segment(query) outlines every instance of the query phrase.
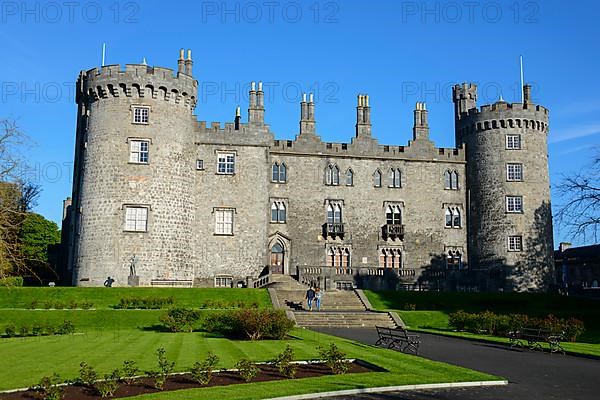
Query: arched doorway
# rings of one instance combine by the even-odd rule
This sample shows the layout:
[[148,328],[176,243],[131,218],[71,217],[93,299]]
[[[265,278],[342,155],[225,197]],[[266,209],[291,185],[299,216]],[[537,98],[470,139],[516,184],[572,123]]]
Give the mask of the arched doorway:
[[276,242],[271,248],[270,253],[271,257],[270,258],[270,272],[276,274],[284,274],[284,265],[285,251],[283,246],[280,242]]

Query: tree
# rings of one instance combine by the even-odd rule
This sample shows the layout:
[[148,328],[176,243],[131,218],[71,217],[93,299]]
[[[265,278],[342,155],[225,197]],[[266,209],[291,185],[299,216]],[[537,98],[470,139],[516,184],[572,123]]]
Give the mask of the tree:
[[573,238],[585,241],[592,239],[597,243],[600,236],[600,151],[596,156],[592,164],[574,175],[565,177],[562,182],[558,187],[559,196],[564,200],[564,204],[561,205],[556,216],[560,225],[565,227]]
[[39,214],[33,213],[28,213],[21,224],[20,229],[20,238],[21,254],[28,271],[38,278],[47,277],[51,279],[56,277],[55,268],[49,261],[48,250],[48,246],[60,243],[61,238],[59,229],[56,223],[48,220]]

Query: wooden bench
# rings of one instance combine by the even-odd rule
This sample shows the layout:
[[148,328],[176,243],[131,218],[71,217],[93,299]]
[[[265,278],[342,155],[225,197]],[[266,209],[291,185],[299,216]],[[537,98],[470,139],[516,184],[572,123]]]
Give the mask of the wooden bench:
[[376,343],[377,346],[384,345],[389,349],[396,348],[403,352],[406,350],[410,350],[414,352],[414,354],[418,354],[419,347],[421,340],[419,335],[415,334],[411,334],[405,329],[401,327],[395,328],[376,326],[376,329],[379,337]]
[[540,328],[529,328],[525,327],[508,333],[508,337],[510,341],[511,347],[519,347],[543,350],[542,343],[548,343],[551,353],[560,352],[565,353],[564,349],[562,348],[561,343],[564,339],[564,333],[558,334],[549,330]]

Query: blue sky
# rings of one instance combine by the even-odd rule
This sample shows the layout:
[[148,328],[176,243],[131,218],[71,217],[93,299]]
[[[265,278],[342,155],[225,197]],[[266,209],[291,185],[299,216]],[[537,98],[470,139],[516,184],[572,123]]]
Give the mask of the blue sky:
[[[519,54],[525,57],[525,80],[534,85],[533,99],[551,109],[549,145],[551,182],[555,187],[562,177],[590,163],[600,137],[600,47],[598,25],[600,6],[596,1],[529,1],[431,2],[392,0],[388,1],[267,1],[245,2],[223,1],[82,1],[76,2],[39,2],[3,1],[0,5],[0,118],[13,118],[33,140],[25,153],[30,164],[27,176],[44,188],[36,211],[57,222],[61,219],[62,200],[70,195],[76,115],[73,86],[80,70],[100,66],[102,42],[107,42],[107,64],[139,63],[145,57],[149,64],[175,68],[180,47],[193,48],[194,74],[202,91],[196,113],[201,121],[230,121],[238,104],[247,109],[246,84],[253,80],[266,82],[266,118],[278,138],[292,138],[297,133],[300,91],[316,91],[318,131],[326,141],[349,141],[354,134],[356,94],[367,93],[371,96],[373,131],[382,144],[405,144],[411,138],[412,112],[415,101],[427,101],[433,140],[441,147],[453,147],[453,115],[450,88],[453,83],[467,81],[479,83],[479,104],[496,101],[501,91],[507,101],[519,101]],[[555,243],[568,238],[565,232],[555,230]]]

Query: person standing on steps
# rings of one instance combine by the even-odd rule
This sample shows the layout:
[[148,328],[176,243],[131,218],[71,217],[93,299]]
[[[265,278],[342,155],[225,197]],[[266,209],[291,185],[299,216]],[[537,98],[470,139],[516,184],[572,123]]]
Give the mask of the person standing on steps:
[[322,292],[318,286],[315,291],[315,303],[317,311],[320,311],[322,295]]
[[311,286],[307,291],[305,297],[305,298],[307,301],[307,306],[309,311],[312,311],[312,304],[313,300],[315,297],[315,292]]

